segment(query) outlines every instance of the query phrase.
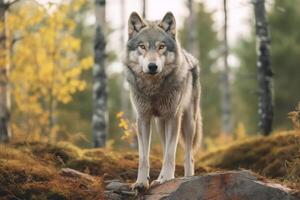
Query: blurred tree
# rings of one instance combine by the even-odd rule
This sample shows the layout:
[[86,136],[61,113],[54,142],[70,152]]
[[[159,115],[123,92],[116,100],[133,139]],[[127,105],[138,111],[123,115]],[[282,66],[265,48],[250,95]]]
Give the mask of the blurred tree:
[[300,94],[299,90],[300,80],[299,76],[300,72],[300,37],[299,26],[295,25],[300,23],[300,4],[298,0],[294,0],[284,1],[276,0],[269,16],[270,25],[272,41],[271,52],[272,50],[272,65],[274,72],[275,107],[274,114],[275,112],[274,124],[278,128],[291,126],[291,125],[287,117],[288,112],[292,111],[297,104],[300,98]]
[[14,133],[39,134],[56,134],[61,131],[57,118],[57,103],[67,104],[73,100],[73,95],[78,91],[83,91],[86,87],[86,82],[79,78],[81,73],[91,67],[93,58],[89,57],[79,58],[78,53],[80,49],[80,40],[73,35],[76,25],[73,19],[68,17],[69,12],[77,12],[84,2],[83,0],[76,0],[72,4],[64,3],[58,4],[54,10],[48,13],[44,8],[30,1],[25,1],[19,6],[11,10],[7,24],[9,35],[8,39],[11,44],[18,38],[12,49],[11,61],[12,67],[10,78],[12,86],[12,94],[14,106],[13,119],[13,129]]
[[[92,68],[85,71],[81,74],[81,78],[86,81],[87,85],[85,90],[77,92],[73,97],[73,101],[67,104],[58,104],[58,121],[64,124],[65,130],[69,133],[76,135],[79,132],[85,140],[77,140],[77,145],[88,147],[94,146],[93,136],[92,134],[91,117],[93,114],[93,106],[91,106],[93,92],[92,94],[93,86],[93,70]],[[69,17],[73,19],[76,23],[74,35],[81,40],[81,47],[78,53],[80,58],[93,54],[93,50],[95,30],[94,25],[90,20],[94,13],[94,0],[87,0],[76,13],[70,13]],[[128,90],[116,90],[114,86],[116,84],[113,82],[118,80],[119,88],[125,87],[121,79],[121,76],[116,80],[114,75],[107,76],[107,88],[108,92],[107,103],[107,110],[109,118],[107,125],[107,129],[109,130],[109,138],[106,140],[114,140],[118,146],[118,139],[121,133],[117,123],[115,123],[115,114],[124,108],[128,109]],[[110,51],[106,50],[106,54],[105,65],[107,66],[116,59],[121,60],[118,56],[120,54],[115,54],[115,49]],[[107,36],[113,31],[106,22],[104,31]],[[125,104],[123,98],[119,98],[122,91],[125,97]],[[124,48],[124,43],[122,43],[122,48]],[[126,20],[123,16],[122,21]],[[79,123],[74,124],[75,120]],[[120,100],[122,101],[120,106]]]
[[[272,56],[271,61],[274,73],[274,88],[275,92],[274,99],[274,128],[287,128],[292,127],[287,116],[288,112],[292,111],[300,98],[299,88],[300,82],[299,76],[300,72],[300,33],[296,24],[300,24],[300,5],[298,0],[282,1],[276,0],[271,5],[268,16],[270,26],[272,43],[271,48]],[[242,120],[242,118],[248,133],[257,131],[257,108],[257,96],[252,94],[257,94],[257,81],[255,80],[256,68],[255,39],[252,33],[250,37],[241,39],[237,44],[236,50],[236,54],[240,60],[240,67],[237,69],[235,77],[235,92],[240,100],[236,102],[236,112],[241,113],[235,117]],[[255,32],[253,28],[251,32]]]
[[142,16],[144,19],[147,18],[147,0],[142,0]]
[[95,62],[93,70],[93,76],[94,80],[93,89],[93,105],[94,103],[93,112],[93,116],[92,121],[93,127],[93,131],[94,147],[104,147],[106,142],[107,134],[107,118],[108,120],[107,111],[107,91],[106,84],[107,84],[105,68],[105,48],[106,44],[104,35],[105,17],[105,10],[106,0],[95,0],[95,6],[96,26],[94,50],[94,62]]
[[115,74],[110,75],[108,81],[108,89],[109,95],[108,108],[110,115],[109,125],[110,133],[109,138],[112,139],[119,143],[118,138],[119,140],[122,134],[121,130],[118,126],[117,121],[116,114],[122,110],[124,112],[122,109],[122,99],[120,98],[120,94],[121,94],[123,89],[124,88],[120,87],[120,82],[122,82],[123,78],[122,74],[117,73],[113,73]]
[[[217,32],[213,28],[214,23],[212,17],[213,13],[206,11],[203,3],[198,3],[194,6],[195,8],[195,22],[192,26],[196,31],[196,44],[199,50],[195,56],[199,59],[201,70],[200,75],[200,79],[202,86],[202,95],[201,100],[203,117],[204,133],[207,135],[217,135],[220,131],[220,93],[218,80],[219,76],[219,72],[216,65],[216,61],[219,56],[218,50],[220,43],[217,38]],[[187,47],[189,41],[188,34],[191,28],[189,22],[185,20],[184,26],[180,32],[180,38],[182,43],[184,47]]]
[[[192,53],[193,55],[197,55],[198,53],[198,46],[196,40],[197,34],[197,30],[195,29],[190,29],[187,33],[187,38],[188,36],[187,43],[187,47],[188,51]],[[195,3],[194,0],[188,0],[187,5],[188,5],[189,13],[189,17],[186,21],[186,22],[190,28],[191,27],[196,23],[195,19],[196,19],[195,7]]]
[[229,77],[230,69],[228,65],[228,57],[229,51],[227,34],[228,30],[228,24],[227,26],[228,21],[228,17],[227,0],[223,0],[224,20],[224,25],[223,36],[224,34],[223,42],[223,46],[222,51],[223,49],[224,68],[221,74],[220,88],[222,95],[221,106],[222,104],[222,133],[228,134],[232,132],[231,109],[231,105],[230,107],[231,101],[230,88],[229,81]]
[[258,112],[260,116],[259,125],[260,131],[264,135],[268,135],[272,132],[273,114],[273,87],[272,78],[273,74],[271,66],[270,57],[270,42],[271,44],[268,27],[268,23],[266,17],[265,4],[265,0],[257,0],[253,1],[254,5],[255,20],[257,47],[257,74],[258,84],[259,106]]
[[7,142],[10,138],[10,130],[9,119],[10,109],[9,107],[10,103],[9,99],[9,85],[8,74],[9,70],[8,55],[7,55],[9,51],[7,47],[8,47],[7,42],[6,19],[6,9],[7,11],[9,5],[3,0],[0,0],[0,142]]
[[234,47],[233,53],[239,58],[240,62],[240,67],[234,68],[233,72],[234,76],[233,89],[233,97],[232,101],[234,106],[233,113],[235,123],[234,125],[240,124],[240,123],[244,124],[247,133],[253,133],[257,132],[257,128],[258,116],[257,112],[258,108],[257,90],[257,81],[256,70],[257,72],[256,64],[256,60],[255,33],[251,32],[251,37],[239,41],[238,46]]
[[[127,82],[125,77],[126,76],[122,74],[122,77],[119,82],[120,84],[120,86],[118,87],[122,88],[120,91],[121,106],[121,110],[126,113],[127,116],[130,116],[131,112],[131,108],[129,100],[129,97],[128,92],[129,94],[128,86],[126,89]],[[121,27],[120,34],[121,32],[120,43],[120,49],[122,49],[124,51],[126,43],[125,42],[125,29],[126,25],[125,25],[127,21],[126,22],[125,11],[126,13],[125,6],[125,0],[120,0],[120,5],[121,3],[120,9],[121,17],[120,19],[121,23]],[[119,58],[117,58],[121,61],[123,59],[119,54]]]
[[[80,133],[87,140],[78,140],[77,145],[88,147],[93,146],[92,136],[91,117],[93,112],[91,104],[92,100],[92,67],[91,69],[86,70],[81,73],[81,79],[86,82],[86,89],[78,92],[73,96],[73,100],[67,104],[59,103],[58,106],[58,112],[57,121],[64,125],[66,131],[70,134],[76,133]],[[68,17],[74,20],[76,24],[74,31],[74,36],[80,40],[80,50],[78,51],[78,55],[79,59],[89,56],[93,54],[93,48],[94,26],[90,20],[94,13],[94,0],[88,0],[81,6],[77,12],[69,12]],[[69,3],[71,3],[78,0],[73,0]],[[74,121],[79,122],[74,125]]]

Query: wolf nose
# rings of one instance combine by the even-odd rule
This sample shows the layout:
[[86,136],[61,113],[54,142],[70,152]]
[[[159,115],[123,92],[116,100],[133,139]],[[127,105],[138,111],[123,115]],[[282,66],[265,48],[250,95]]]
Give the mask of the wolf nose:
[[149,63],[148,68],[150,73],[152,74],[156,74],[157,72],[157,65],[154,63]]

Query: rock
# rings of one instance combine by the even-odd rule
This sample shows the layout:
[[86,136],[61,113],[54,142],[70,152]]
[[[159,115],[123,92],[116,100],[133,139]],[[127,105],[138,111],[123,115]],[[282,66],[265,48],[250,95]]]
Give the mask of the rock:
[[104,194],[105,199],[108,200],[122,200],[122,196],[118,194],[113,192],[114,191],[105,191]]
[[112,182],[120,182],[120,180],[118,179],[112,179],[108,180],[104,180],[104,183],[108,184]]
[[300,193],[292,190],[282,185],[270,182],[266,179],[255,174],[250,171],[244,170],[242,171],[231,171],[219,173],[210,173],[202,176],[186,177],[174,179],[152,188],[144,194],[139,194],[136,196],[127,183],[122,183],[116,180],[107,181],[108,185],[106,186],[105,199],[112,200],[169,200],[197,200],[195,199],[204,200],[300,200]]
[[118,193],[118,192],[120,193],[122,191],[130,191],[131,189],[129,185],[125,183],[117,182],[110,182],[106,187],[107,190],[111,190]]
[[134,195],[135,197],[135,192],[132,191],[130,185],[127,183],[122,183],[117,180],[111,180],[106,182],[108,182],[108,183],[106,187],[105,196],[107,200],[126,200],[133,199]]
[[299,192],[298,194],[286,187],[279,184],[275,184],[263,179],[251,172],[246,170],[241,171],[230,171],[222,173],[212,173],[201,176],[177,178],[152,188],[140,199],[151,200],[192,200],[200,199],[201,200],[300,200]]

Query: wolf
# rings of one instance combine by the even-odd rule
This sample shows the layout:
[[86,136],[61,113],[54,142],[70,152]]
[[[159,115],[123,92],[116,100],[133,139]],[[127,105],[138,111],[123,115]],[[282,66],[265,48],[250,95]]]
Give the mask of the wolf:
[[[194,160],[193,156],[200,144],[202,139],[202,121],[200,109],[200,97],[199,66],[197,60],[190,54],[180,46],[177,38],[175,17],[171,12],[167,12],[160,21],[150,21],[143,19],[134,11],[130,16],[128,22],[128,38],[124,63],[125,67],[125,75],[130,87],[130,98],[137,115],[138,142],[139,160],[138,173],[136,182],[132,185],[132,189],[140,191],[148,189],[151,186],[159,184],[174,178],[175,168],[175,159],[177,146],[180,134],[181,133],[185,150],[184,167],[184,176],[190,176],[194,175]],[[158,178],[149,185],[149,173],[150,169],[149,160],[149,154],[151,134],[151,120],[155,120],[162,144],[163,154],[163,161],[161,170]]]

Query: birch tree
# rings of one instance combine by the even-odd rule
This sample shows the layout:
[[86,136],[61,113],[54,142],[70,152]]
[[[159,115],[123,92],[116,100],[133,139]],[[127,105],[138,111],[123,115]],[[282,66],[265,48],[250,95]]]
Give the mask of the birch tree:
[[[128,91],[125,86],[126,86],[127,82],[124,74],[123,73],[120,81],[121,95],[120,93],[121,107],[122,111],[126,113],[127,114],[129,114],[130,110],[129,99]],[[120,48],[122,51],[126,51],[124,50],[125,48],[125,28],[126,20],[125,11],[126,13],[125,6],[125,0],[120,0],[120,20],[121,24],[120,31]],[[122,60],[122,58],[123,57],[119,56],[119,59]]]
[[270,44],[271,42],[268,27],[268,23],[266,17],[265,0],[253,0],[255,17],[256,36],[257,60],[257,71],[258,89],[259,101],[258,108],[259,118],[260,116],[259,122],[259,126],[260,130],[263,135],[268,135],[272,132],[273,112],[273,96],[272,92],[273,92],[272,78],[273,74],[271,66],[270,57]]
[[9,118],[10,110],[10,99],[8,75],[9,71],[8,54],[9,52],[7,48],[7,42],[6,27],[5,29],[6,23],[6,11],[10,5],[5,2],[5,0],[0,0],[0,142],[7,142],[10,138],[11,133],[10,132]]
[[146,17],[147,7],[147,0],[142,0],[142,16],[145,20]]
[[228,24],[227,26],[228,21],[227,19],[228,17],[227,0],[223,0],[224,20],[224,28],[223,32],[224,36],[223,41],[223,53],[224,67],[223,72],[221,75],[221,83],[222,101],[221,105],[222,111],[222,132],[226,134],[227,134],[231,133],[232,125],[231,126],[230,98],[229,79],[229,75],[228,56],[229,49],[228,45],[227,30]]
[[105,59],[106,55],[105,50],[106,43],[104,34],[105,16],[105,10],[106,0],[95,0],[95,7],[96,25],[94,45],[94,57],[93,80],[93,113],[92,122],[94,145],[96,147],[104,147],[106,143],[107,133],[107,90],[106,86],[107,84],[105,68]]

